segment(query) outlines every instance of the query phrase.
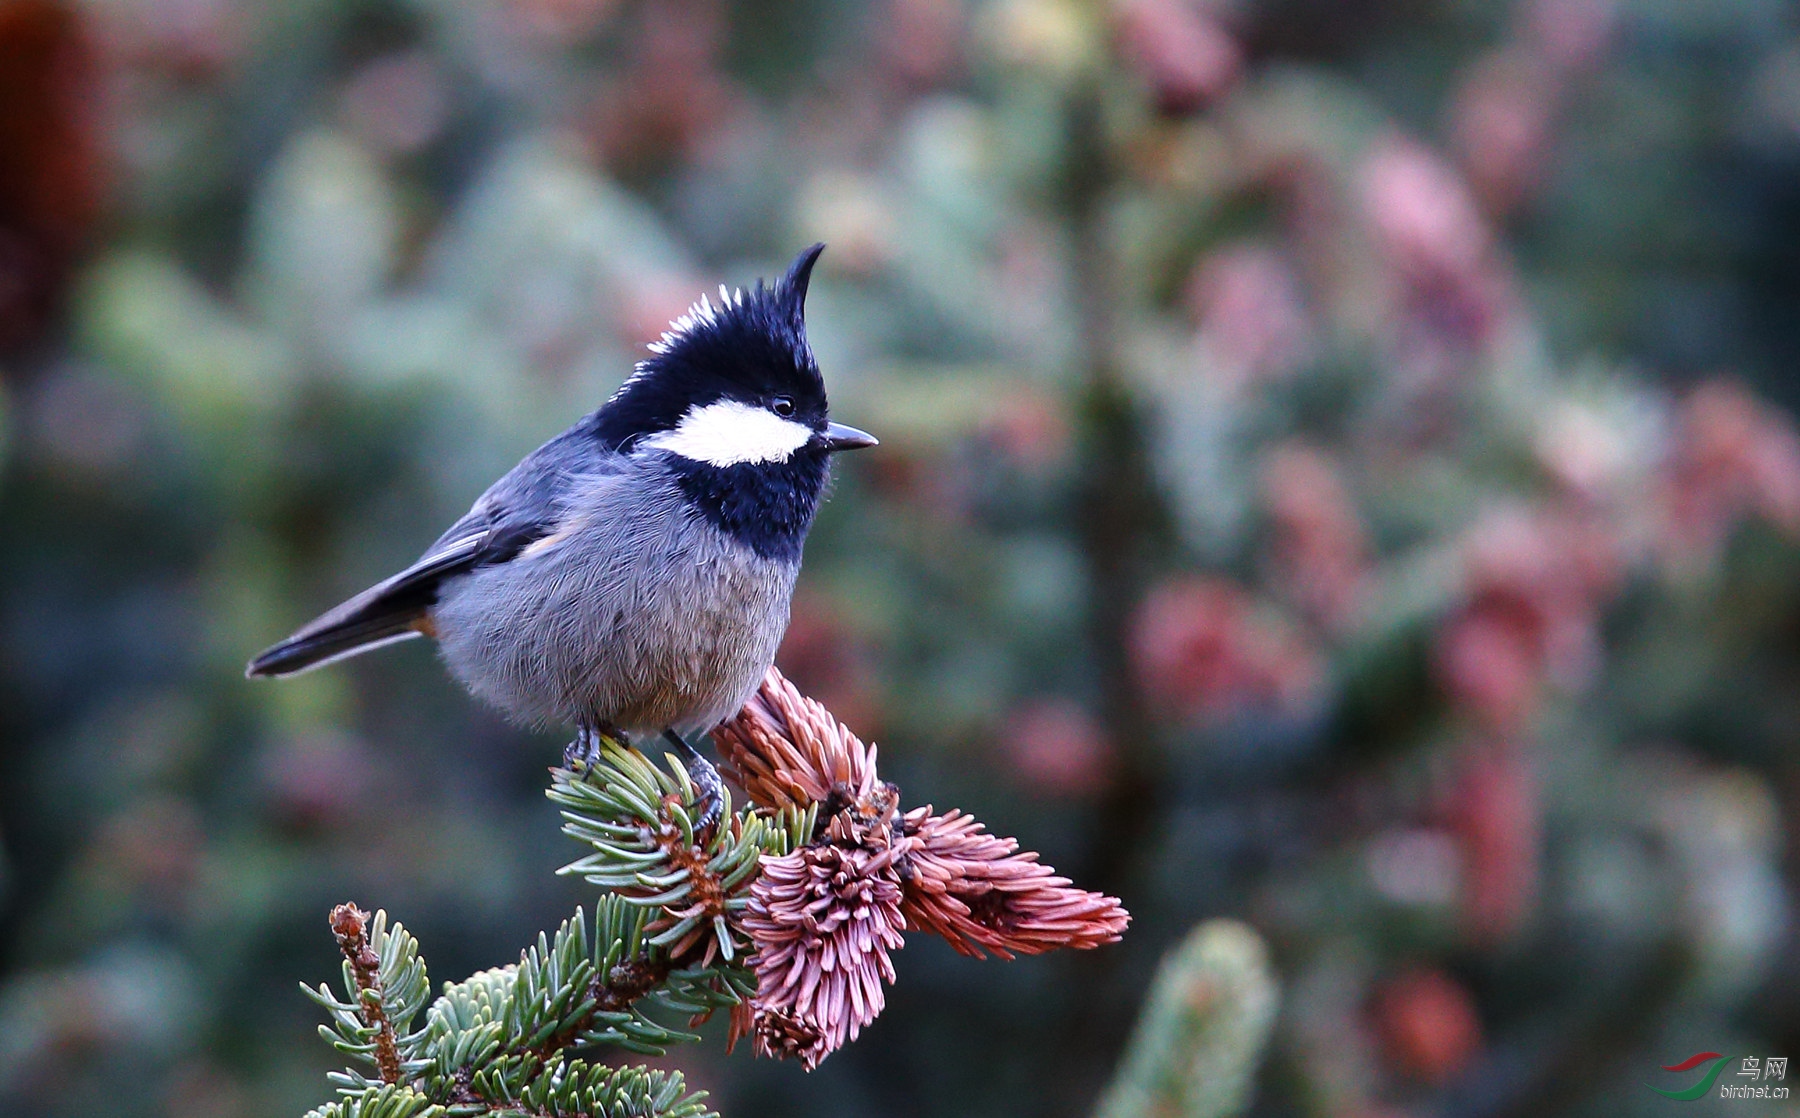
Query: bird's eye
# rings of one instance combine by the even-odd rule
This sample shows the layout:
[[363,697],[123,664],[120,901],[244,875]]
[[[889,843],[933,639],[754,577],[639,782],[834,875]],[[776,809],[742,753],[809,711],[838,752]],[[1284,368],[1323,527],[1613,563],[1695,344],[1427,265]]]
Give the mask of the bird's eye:
[[785,418],[791,417],[795,412],[795,404],[790,397],[780,396],[773,399],[770,406],[774,413],[779,416]]

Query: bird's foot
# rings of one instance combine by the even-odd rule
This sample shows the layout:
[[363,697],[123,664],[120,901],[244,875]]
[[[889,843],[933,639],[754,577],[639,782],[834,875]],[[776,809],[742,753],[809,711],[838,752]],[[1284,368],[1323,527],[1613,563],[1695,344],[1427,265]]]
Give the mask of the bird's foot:
[[600,730],[584,726],[578,727],[576,736],[563,750],[563,767],[571,771],[587,771],[597,764],[603,748],[602,743],[605,732]]
[[702,812],[695,822],[695,833],[712,833],[722,818],[724,796],[723,782],[713,764],[703,756],[682,736],[672,729],[665,732],[665,739],[675,746],[697,791]]

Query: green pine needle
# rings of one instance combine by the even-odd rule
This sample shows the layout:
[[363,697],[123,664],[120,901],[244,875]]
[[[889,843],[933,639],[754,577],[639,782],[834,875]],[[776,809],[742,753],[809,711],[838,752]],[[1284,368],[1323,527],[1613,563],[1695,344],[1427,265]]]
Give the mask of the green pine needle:
[[[579,772],[556,770],[548,796],[562,811],[565,832],[588,847],[588,853],[562,869],[607,890],[589,912],[579,909],[552,934],[541,934],[513,965],[486,970],[445,986],[434,1002],[416,939],[380,912],[369,924],[367,942],[380,964],[368,991],[359,991],[355,969],[346,960],[342,994],[323,985],[305,991],[328,1015],[321,1035],[351,1063],[329,1077],[342,1097],[312,1112],[309,1118],[699,1118],[710,1115],[678,1074],[590,1064],[574,1054],[600,1046],[652,1056],[697,1038],[687,1023],[749,998],[757,987],[729,917],[743,910],[764,855],[782,856],[810,839],[815,812],[732,811],[727,798],[723,825],[697,835],[693,824],[702,811],[693,782],[675,757],[660,766],[638,751],[607,741],[595,763]],[[401,1083],[380,1081],[377,1028],[366,1023],[365,999],[392,1023]]]

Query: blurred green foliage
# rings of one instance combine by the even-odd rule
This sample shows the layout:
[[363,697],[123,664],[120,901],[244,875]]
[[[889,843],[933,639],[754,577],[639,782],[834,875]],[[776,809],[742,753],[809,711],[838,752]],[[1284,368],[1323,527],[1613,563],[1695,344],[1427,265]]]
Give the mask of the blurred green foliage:
[[0,338],[6,461],[0,512],[0,1108],[19,1115],[262,1116],[317,1106],[330,1058],[295,987],[338,966],[321,917],[341,899],[403,913],[444,976],[495,965],[592,895],[552,870],[567,857],[540,792],[561,742],[511,730],[455,691],[419,643],[271,687],[241,679],[244,658],[299,622],[406,563],[512,461],[604,399],[649,341],[701,291],[771,273],[805,242],[829,242],[808,315],[836,414],[884,440],[840,475],[810,544],[782,668],[868,739],[911,801],[964,804],[1135,914],[1124,944],[1083,957],[977,966],[932,943],[906,952],[886,1015],[816,1073],[695,1046],[681,1067],[725,1114],[1086,1114],[1107,1080],[1158,958],[1199,918],[1231,913],[1260,931],[1285,991],[1252,1114],[1648,1114],[1657,1067],[1702,1050],[1784,1056],[1799,1045],[1789,835],[1798,819],[1800,442],[1776,403],[1800,403],[1800,27],[1776,0],[1519,0],[1513,3],[1281,0],[289,0],[6,0],[0,22]]
[[1223,1118],[1243,1112],[1276,1013],[1279,993],[1269,966],[1266,948],[1251,929],[1232,920],[1214,920],[1201,924],[1164,959],[1152,981],[1150,996],[1113,1082],[1095,1109],[1102,1118],[1149,1118],[1156,1115],[1177,1115],[1183,1118]]

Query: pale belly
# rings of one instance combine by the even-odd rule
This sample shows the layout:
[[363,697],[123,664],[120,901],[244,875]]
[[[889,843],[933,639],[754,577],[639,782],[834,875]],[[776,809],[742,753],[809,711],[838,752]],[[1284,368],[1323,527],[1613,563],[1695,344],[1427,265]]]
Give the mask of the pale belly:
[[528,724],[611,727],[636,735],[703,732],[736,712],[754,691],[772,660],[786,627],[797,566],[763,559],[718,537],[701,536],[616,556],[579,544],[470,574],[446,586],[432,617],[449,670],[474,693],[514,719]]

